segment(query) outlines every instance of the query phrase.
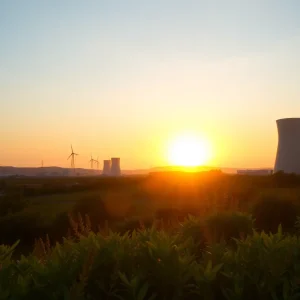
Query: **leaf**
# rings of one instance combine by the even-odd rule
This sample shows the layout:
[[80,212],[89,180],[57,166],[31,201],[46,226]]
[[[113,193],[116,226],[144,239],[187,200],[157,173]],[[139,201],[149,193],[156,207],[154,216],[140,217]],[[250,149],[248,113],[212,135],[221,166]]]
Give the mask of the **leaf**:
[[147,293],[149,287],[148,283],[145,283],[141,288],[137,296],[137,300],[144,300],[145,297]]
[[212,262],[213,261],[209,260],[206,267],[205,272],[206,273],[210,273],[212,269]]
[[126,276],[124,273],[118,272],[120,278],[123,283],[127,286],[131,286],[131,285]]
[[225,264],[222,263],[220,264],[215,266],[212,271],[214,273],[218,273],[223,266]]

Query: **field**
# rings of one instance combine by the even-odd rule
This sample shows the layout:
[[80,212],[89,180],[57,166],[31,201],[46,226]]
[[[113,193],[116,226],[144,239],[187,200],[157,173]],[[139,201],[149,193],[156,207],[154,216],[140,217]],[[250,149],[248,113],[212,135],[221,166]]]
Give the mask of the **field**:
[[276,174],[271,176],[249,176],[227,175],[214,171],[199,173],[155,173],[148,176],[116,178],[93,177],[89,178],[9,178],[0,180],[0,244],[0,299],[220,299],[300,299],[300,240],[298,236],[300,228],[300,177],[295,175]]

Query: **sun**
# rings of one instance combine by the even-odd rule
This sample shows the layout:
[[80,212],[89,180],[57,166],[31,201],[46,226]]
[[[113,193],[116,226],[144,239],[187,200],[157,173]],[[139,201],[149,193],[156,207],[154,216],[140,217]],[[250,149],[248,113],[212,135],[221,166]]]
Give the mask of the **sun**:
[[189,167],[193,167],[200,166],[208,162],[210,155],[210,151],[209,146],[207,141],[193,134],[184,134],[179,136],[173,140],[170,144],[168,148],[168,159],[170,164],[178,166]]

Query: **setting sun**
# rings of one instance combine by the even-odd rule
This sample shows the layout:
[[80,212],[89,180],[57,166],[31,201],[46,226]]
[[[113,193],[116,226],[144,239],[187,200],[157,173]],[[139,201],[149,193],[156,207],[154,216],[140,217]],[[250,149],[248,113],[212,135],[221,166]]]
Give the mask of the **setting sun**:
[[195,135],[189,134],[185,134],[176,138],[170,143],[168,151],[168,156],[169,162],[173,165],[189,167],[193,167],[202,165],[206,163],[210,157],[210,153],[208,144],[206,141]]

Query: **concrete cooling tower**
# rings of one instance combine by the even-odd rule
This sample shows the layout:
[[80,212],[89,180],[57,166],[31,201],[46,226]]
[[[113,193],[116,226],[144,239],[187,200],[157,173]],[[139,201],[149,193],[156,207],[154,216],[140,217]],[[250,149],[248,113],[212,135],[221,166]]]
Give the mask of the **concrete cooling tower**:
[[111,158],[111,176],[119,176],[121,175],[120,162],[120,158]]
[[103,163],[103,169],[102,174],[105,175],[110,175],[111,169],[111,160],[104,160]]
[[280,119],[276,121],[277,125],[278,135],[278,146],[275,164],[274,172],[282,171],[286,173],[293,173],[300,174],[300,118],[286,118],[284,119]]

